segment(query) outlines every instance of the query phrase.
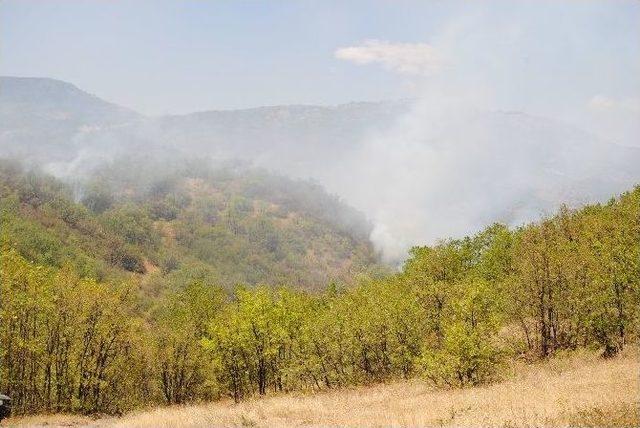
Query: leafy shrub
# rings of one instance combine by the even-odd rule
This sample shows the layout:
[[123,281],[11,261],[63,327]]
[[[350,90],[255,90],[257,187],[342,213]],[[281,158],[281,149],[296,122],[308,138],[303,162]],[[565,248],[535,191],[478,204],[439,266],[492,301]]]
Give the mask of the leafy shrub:
[[446,328],[442,346],[438,349],[434,350],[427,348],[421,357],[420,362],[424,375],[435,383],[451,386],[462,386],[482,384],[496,379],[501,363],[502,353],[485,338],[478,334],[471,332],[461,323],[455,323]]

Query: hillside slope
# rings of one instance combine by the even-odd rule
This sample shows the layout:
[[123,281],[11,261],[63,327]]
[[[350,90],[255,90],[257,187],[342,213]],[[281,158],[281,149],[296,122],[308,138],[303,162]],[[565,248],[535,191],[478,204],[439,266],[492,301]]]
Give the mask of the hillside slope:
[[238,284],[290,284],[309,289],[323,288],[331,281],[347,281],[377,262],[368,239],[368,224],[362,215],[326,193],[319,186],[309,182],[295,181],[261,171],[234,165],[213,167],[197,162],[167,165],[160,163],[123,160],[117,163],[106,164],[73,187],[44,174],[22,169],[19,165],[5,162],[0,169],[0,182],[4,239],[28,259],[42,264],[60,266],[71,262],[82,275],[101,279],[130,273],[145,274],[145,283],[151,292],[157,292],[172,283],[184,281],[184,275],[206,278],[208,282],[229,287]]

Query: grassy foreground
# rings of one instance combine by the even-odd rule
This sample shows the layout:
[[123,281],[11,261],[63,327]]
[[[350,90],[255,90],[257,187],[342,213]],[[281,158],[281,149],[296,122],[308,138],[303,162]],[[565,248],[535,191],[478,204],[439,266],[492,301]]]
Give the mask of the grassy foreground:
[[503,427],[572,426],[640,426],[640,354],[637,349],[628,349],[621,355],[608,360],[601,359],[594,353],[581,352],[562,358],[556,357],[546,362],[533,365],[516,364],[512,368],[514,375],[507,381],[483,387],[451,390],[436,390],[423,382],[410,381],[309,395],[284,395],[250,400],[236,405],[229,401],[189,406],[160,408],[128,414],[121,418],[92,419],[65,415],[38,416],[8,419],[3,423],[10,426],[73,426],[128,427],[283,426],[493,426]]

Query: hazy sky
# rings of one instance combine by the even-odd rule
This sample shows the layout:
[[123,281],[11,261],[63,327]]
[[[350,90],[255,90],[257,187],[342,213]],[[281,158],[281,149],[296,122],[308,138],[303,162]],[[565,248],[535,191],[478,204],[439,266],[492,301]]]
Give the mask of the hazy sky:
[[525,109],[532,113],[584,120],[588,112],[615,112],[612,121],[625,114],[637,114],[640,85],[640,1],[494,2],[390,1],[305,1],[73,0],[1,0],[0,5],[0,73],[6,75],[51,77],[70,81],[88,92],[148,114],[174,113],[292,103],[325,104],[429,95],[417,89],[436,72],[455,77],[446,81],[473,87],[475,82],[491,91],[495,109]]

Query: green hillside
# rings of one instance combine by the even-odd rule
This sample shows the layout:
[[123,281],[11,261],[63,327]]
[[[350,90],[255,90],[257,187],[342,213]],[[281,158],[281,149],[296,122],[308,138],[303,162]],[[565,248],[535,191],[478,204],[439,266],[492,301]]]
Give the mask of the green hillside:
[[364,216],[328,194],[319,186],[309,182],[292,180],[262,171],[229,164],[212,167],[200,162],[181,162],[176,167],[160,161],[135,162],[125,160],[96,168],[71,184],[5,160],[0,166],[0,190],[4,245],[14,248],[29,261],[58,268],[69,263],[81,276],[99,280],[127,278],[132,273],[140,277],[143,289],[152,296],[176,284],[195,279],[226,287],[238,284],[292,284],[307,289],[320,289],[332,281],[345,282],[376,264],[376,257],[368,240],[369,227]]

